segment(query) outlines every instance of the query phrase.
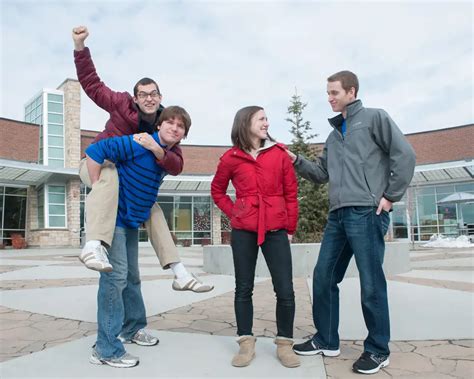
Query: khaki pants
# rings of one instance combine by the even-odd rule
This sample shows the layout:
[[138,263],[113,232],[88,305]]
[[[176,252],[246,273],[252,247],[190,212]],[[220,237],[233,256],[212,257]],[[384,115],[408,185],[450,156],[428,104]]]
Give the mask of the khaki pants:
[[[87,196],[85,205],[86,211],[86,233],[87,241],[92,240],[100,240],[109,245],[111,245],[114,233],[117,214],[119,185],[118,174],[114,164],[108,161],[104,161],[99,179],[92,187],[85,159],[82,159],[79,170],[81,181],[87,186],[93,189]],[[155,203],[151,210],[150,218],[145,223],[149,238],[162,267],[165,269],[169,268],[169,264],[180,262],[178,252],[173,240],[163,213],[159,205]]]

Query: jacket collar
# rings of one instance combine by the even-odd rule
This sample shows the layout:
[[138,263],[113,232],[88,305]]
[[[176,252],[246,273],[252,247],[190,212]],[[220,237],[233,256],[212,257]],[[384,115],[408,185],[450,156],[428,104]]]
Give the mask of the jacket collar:
[[[346,115],[347,119],[351,118],[356,114],[363,109],[363,105],[361,100],[358,99],[346,106],[347,111]],[[337,130],[339,130],[342,125],[344,119],[342,113],[332,118],[329,118],[328,120],[331,126]]]

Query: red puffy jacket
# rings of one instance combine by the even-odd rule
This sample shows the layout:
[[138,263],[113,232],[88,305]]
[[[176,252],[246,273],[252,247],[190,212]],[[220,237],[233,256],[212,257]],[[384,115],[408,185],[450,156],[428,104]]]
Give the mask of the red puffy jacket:
[[[89,48],[85,47],[83,50],[79,51],[74,50],[74,57],[78,79],[84,91],[93,102],[110,114],[110,118],[107,121],[104,130],[96,136],[94,142],[107,138],[138,133],[139,117],[139,110],[132,97],[128,92],[116,92],[107,87],[99,78],[92,60]],[[165,155],[158,163],[168,174],[177,175],[181,173],[183,169],[184,163],[181,149],[179,145],[175,145],[169,150],[165,150]]]
[[[292,163],[283,144],[273,144],[268,147],[263,148],[255,159],[249,154],[236,147],[231,148],[221,158],[214,178],[211,184],[211,195],[216,204],[231,220],[232,228],[258,232],[258,246],[264,242],[266,231],[285,229],[290,235],[295,232],[298,218],[297,185],[296,177]],[[226,193],[229,182],[231,180],[236,192],[236,199],[234,203]]]

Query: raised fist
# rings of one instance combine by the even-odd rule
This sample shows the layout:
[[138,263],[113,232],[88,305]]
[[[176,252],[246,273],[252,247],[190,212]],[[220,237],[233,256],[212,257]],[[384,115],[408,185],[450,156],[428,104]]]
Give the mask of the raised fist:
[[76,50],[81,50],[85,47],[84,42],[87,37],[88,37],[89,33],[87,27],[83,26],[79,26],[72,29],[72,35]]

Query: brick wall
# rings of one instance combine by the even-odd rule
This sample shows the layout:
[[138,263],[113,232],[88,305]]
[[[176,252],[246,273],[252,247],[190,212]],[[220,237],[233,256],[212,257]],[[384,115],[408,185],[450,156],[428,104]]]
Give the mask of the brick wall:
[[416,133],[407,135],[408,141],[412,144],[417,156],[417,165],[432,163],[470,159],[474,158],[474,125],[467,125],[461,127],[437,130],[426,132]]
[[39,126],[35,124],[27,123],[4,118],[0,118],[0,158],[14,160],[29,162],[38,162],[39,131]]

